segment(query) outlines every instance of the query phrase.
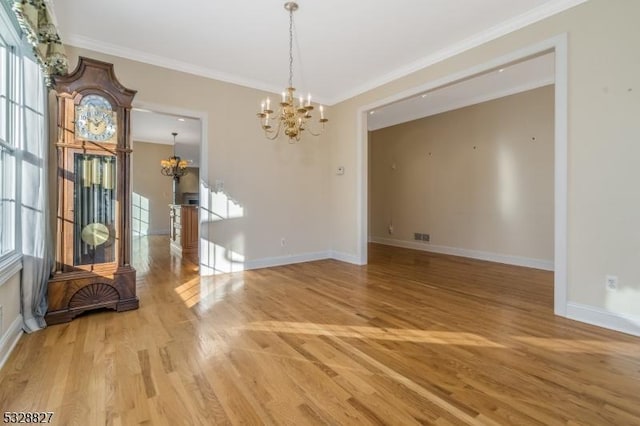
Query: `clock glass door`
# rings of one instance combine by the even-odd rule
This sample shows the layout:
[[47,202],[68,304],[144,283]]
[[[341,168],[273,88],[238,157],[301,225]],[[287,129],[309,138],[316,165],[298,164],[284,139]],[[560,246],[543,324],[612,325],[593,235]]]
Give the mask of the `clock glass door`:
[[74,194],[74,266],[114,262],[116,257],[116,237],[115,233],[116,225],[116,183],[115,179],[116,163],[116,157],[111,155],[101,155],[76,153],[74,157],[75,187]]

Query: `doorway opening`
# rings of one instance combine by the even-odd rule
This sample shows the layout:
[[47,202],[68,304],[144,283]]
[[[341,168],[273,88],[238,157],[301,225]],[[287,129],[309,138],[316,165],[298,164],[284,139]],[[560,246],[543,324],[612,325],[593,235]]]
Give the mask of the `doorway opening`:
[[[148,260],[150,244],[161,245],[177,258],[181,258],[193,265],[194,271],[199,269],[200,212],[199,211],[201,182],[206,178],[205,143],[204,144],[206,128],[202,113],[159,105],[135,104],[132,113],[132,217],[133,255],[140,273],[144,273]],[[177,176],[165,175],[162,164],[166,165],[176,161],[176,156],[180,158],[182,164],[175,167],[178,172]]]
[[556,315],[566,316],[567,292],[567,36],[564,34],[506,55],[494,59],[488,62],[452,75],[413,88],[390,97],[362,107],[358,111],[359,187],[358,188],[359,212],[359,259],[361,264],[367,264],[367,245],[369,241],[369,158],[369,118],[375,115],[376,111],[386,107],[393,109],[402,101],[419,99],[423,95],[433,93],[441,89],[469,81],[477,77],[491,73],[499,73],[501,69],[538,57],[550,54],[554,54],[553,77],[553,102],[554,106],[553,155],[553,261],[551,266],[554,272],[554,311]]

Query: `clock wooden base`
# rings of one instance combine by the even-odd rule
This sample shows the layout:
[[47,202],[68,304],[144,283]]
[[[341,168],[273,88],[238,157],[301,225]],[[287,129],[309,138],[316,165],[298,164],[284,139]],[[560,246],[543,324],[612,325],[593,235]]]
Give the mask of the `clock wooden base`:
[[54,274],[48,283],[48,311],[45,318],[48,325],[57,324],[71,321],[75,317],[87,311],[102,308],[114,309],[118,312],[137,309],[140,304],[135,292],[136,276],[135,270],[130,267],[122,267],[111,273],[98,274],[94,272],[82,271]]

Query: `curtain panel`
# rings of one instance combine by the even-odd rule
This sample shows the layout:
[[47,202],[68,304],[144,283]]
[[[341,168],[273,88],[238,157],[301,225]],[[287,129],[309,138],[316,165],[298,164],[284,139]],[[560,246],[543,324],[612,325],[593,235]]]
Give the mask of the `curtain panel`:
[[[46,86],[54,75],[66,74],[68,63],[59,35],[48,11],[45,0],[0,0],[11,6],[20,28],[15,29],[24,35],[19,47],[12,54],[21,56],[15,62],[15,73],[10,73],[10,84],[15,87],[16,99],[12,104],[15,119],[9,122],[14,135],[18,156],[17,170],[19,183],[15,189],[19,193],[17,213],[19,217],[17,233],[19,237],[22,256],[20,295],[24,331],[30,333],[47,326],[44,319],[47,309],[47,283],[53,261],[52,256],[52,237],[49,225],[48,172],[48,99]],[[29,53],[30,46],[34,54]]]
[[49,77],[53,75],[62,75],[67,73],[68,65],[68,59],[65,54],[63,45],[57,29],[53,22],[45,0],[9,0],[12,4],[12,8],[17,18],[18,22],[28,41],[33,47],[36,58],[38,61],[48,82],[50,81]]

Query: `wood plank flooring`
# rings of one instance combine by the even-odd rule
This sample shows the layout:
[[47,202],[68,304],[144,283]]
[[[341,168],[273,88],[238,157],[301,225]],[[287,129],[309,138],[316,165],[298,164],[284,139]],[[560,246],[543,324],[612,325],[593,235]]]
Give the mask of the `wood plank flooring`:
[[202,278],[198,278],[196,265],[171,256],[165,238],[155,237],[135,241],[140,310],[121,313],[98,312],[23,337],[0,374],[0,411],[54,411],[54,425],[115,425],[336,424],[376,424],[625,425],[640,424],[640,339],[553,316],[552,307],[552,273],[535,270],[371,244],[369,265],[361,267],[330,260]]

